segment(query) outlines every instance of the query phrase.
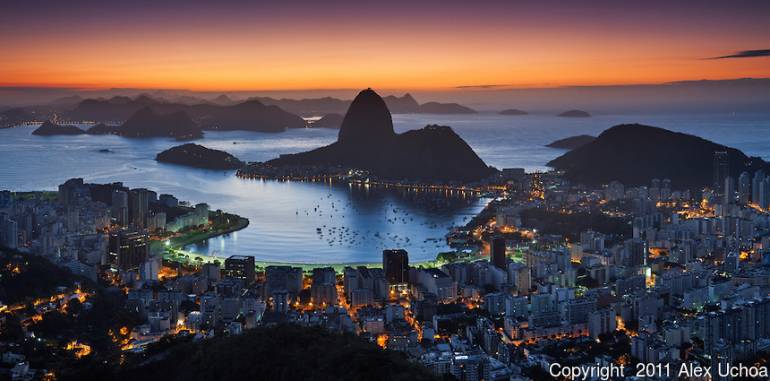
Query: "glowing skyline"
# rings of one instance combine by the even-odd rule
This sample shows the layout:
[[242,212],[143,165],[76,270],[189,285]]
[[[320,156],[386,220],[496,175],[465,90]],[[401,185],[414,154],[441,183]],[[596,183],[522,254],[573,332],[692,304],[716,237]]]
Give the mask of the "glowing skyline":
[[197,90],[326,89],[375,87],[382,89],[437,89],[479,85],[504,85],[514,87],[656,83],[683,80],[770,77],[770,57],[708,59],[744,51],[770,48],[770,3],[749,1],[711,4],[696,9],[689,5],[647,1],[643,4],[599,1],[583,3],[578,7],[549,2],[528,3],[494,2],[421,2],[417,5],[404,2],[365,3],[344,1],[244,5],[188,2],[165,4],[135,2],[105,5],[98,2],[40,2],[6,5],[0,16],[0,35],[9,37],[0,38],[0,86],[179,88]]

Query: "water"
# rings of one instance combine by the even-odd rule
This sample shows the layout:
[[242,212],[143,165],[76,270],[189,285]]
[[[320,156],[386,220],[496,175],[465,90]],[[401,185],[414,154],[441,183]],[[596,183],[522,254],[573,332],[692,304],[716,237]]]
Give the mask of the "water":
[[[433,259],[437,253],[447,249],[442,238],[451,226],[462,224],[482,208],[486,200],[464,198],[456,195],[440,206],[428,203],[423,195],[329,184],[243,180],[236,178],[231,171],[210,171],[158,163],[153,159],[157,153],[180,143],[169,139],[127,139],[114,136],[72,136],[40,137],[31,135],[33,127],[0,130],[0,189],[23,190],[52,190],[68,178],[81,177],[90,182],[122,181],[129,187],[146,187],[162,193],[171,193],[183,200],[209,203],[212,207],[239,214],[250,219],[250,227],[231,235],[212,239],[205,244],[192,246],[190,250],[224,256],[239,254],[252,255],[263,261],[306,263],[347,263],[380,262],[382,248],[404,247],[408,250],[413,261]],[[638,122],[693,134],[739,149],[750,155],[770,159],[770,114],[666,115],[603,115],[590,118],[562,118],[541,115],[513,116],[480,114],[459,116],[427,115],[395,115],[396,131],[401,132],[433,123],[452,126],[488,164],[501,168],[523,167],[530,171],[547,169],[544,164],[564,152],[543,146],[553,140],[579,134],[597,134],[614,124]],[[225,150],[246,161],[263,161],[283,153],[300,152],[334,142],[338,131],[323,129],[300,129],[277,134],[246,132],[209,132],[197,142],[211,148]]]

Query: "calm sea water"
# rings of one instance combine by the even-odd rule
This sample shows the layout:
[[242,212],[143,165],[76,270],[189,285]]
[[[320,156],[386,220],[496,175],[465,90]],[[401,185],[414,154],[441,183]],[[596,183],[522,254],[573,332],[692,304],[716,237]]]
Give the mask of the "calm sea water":
[[[72,136],[40,137],[31,135],[32,127],[0,130],[0,189],[21,190],[52,190],[68,178],[81,177],[91,182],[123,181],[129,187],[145,187],[192,202],[207,202],[213,207],[240,214],[250,219],[251,225],[242,231],[193,246],[191,250],[224,256],[235,254],[254,255],[258,260],[301,263],[355,263],[380,261],[382,248],[406,247],[414,261],[430,259],[446,248],[442,237],[453,226],[462,224],[483,207],[485,200],[463,198],[456,195],[441,203],[429,202],[424,195],[326,184],[245,180],[235,178],[232,171],[208,171],[154,162],[156,153],[180,143],[167,139],[128,139],[112,136]],[[545,163],[564,152],[543,146],[553,140],[579,134],[596,134],[615,124],[638,122],[693,134],[739,149],[750,155],[770,159],[770,114],[668,115],[606,115],[576,119],[547,116],[506,116],[480,114],[465,116],[422,115],[395,115],[394,120],[397,131],[401,132],[433,123],[452,126],[488,164],[498,167],[523,167],[530,171],[546,169]],[[331,143],[336,139],[337,130],[302,129],[276,134],[245,132],[207,132],[197,143],[213,148],[225,150],[247,161],[267,160],[284,153],[299,152]]]

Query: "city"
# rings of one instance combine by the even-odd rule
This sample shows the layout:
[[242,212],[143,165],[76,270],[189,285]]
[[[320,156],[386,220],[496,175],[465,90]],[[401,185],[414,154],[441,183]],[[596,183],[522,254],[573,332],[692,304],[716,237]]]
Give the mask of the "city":
[[[144,189],[127,189],[121,184],[88,184],[79,179],[68,180],[54,193],[0,193],[0,223],[6,259],[3,277],[26,272],[22,252],[44,257],[75,275],[77,288],[56,288],[54,294],[25,305],[20,295],[4,295],[20,303],[2,305],[4,327],[20,323],[20,334],[4,348],[27,348],[29,339],[57,340],[43,336],[49,314],[71,315],[92,307],[96,292],[118,292],[118,307],[133,321],[107,331],[122,359],[137,356],[168,337],[205,338],[240,335],[259,326],[292,324],[354,334],[387,350],[402,352],[438,376],[449,374],[461,380],[502,380],[548,373],[557,359],[562,367],[612,363],[635,373],[635,364],[665,363],[678,370],[682,363],[710,368],[717,375],[717,364],[761,364],[766,376],[766,351],[770,345],[770,322],[760,318],[770,312],[767,290],[770,273],[770,178],[761,171],[730,177],[721,152],[714,153],[714,186],[697,199],[668,179],[651,179],[650,186],[627,187],[616,181],[597,189],[573,186],[556,172],[527,174],[522,170],[505,170],[509,176],[490,188],[503,189],[481,215],[492,216],[449,233],[462,255],[444,255],[432,264],[410,264],[407,251],[396,248],[382,252],[382,263],[376,267],[312,268],[272,265],[256,267],[254,257],[238,255],[209,263],[166,256],[169,240],[204,231],[218,223],[222,211],[209,211],[207,204],[188,206],[173,196]],[[77,337],[49,351],[67,351],[76,359],[93,355],[88,336]],[[30,368],[24,354],[8,351],[2,361],[19,363],[10,371],[22,378],[45,370]],[[548,226],[549,217],[595,214],[608,221],[576,219],[564,226]]]

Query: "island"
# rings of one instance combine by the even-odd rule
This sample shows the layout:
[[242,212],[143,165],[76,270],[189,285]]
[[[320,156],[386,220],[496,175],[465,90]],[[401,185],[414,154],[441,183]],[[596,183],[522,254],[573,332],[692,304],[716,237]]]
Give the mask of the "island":
[[500,115],[517,116],[524,115],[528,115],[528,112],[522,110],[516,109],[504,109],[499,112]]
[[283,155],[264,164],[272,168],[311,167],[345,168],[365,171],[374,176],[384,179],[416,179],[428,181],[446,181],[472,182],[486,178],[498,171],[486,165],[476,154],[469,145],[448,126],[429,125],[422,129],[408,131],[402,134],[395,134],[390,112],[383,99],[373,90],[367,89],[360,92],[352,102],[340,129],[337,142],[308,152]]
[[218,169],[229,170],[241,168],[244,163],[232,155],[224,151],[216,150],[192,143],[182,145],[173,147],[160,153],[156,157],[156,161],[177,164],[206,169]]
[[546,147],[571,150],[594,141],[596,137],[589,135],[578,135],[556,140],[545,146]]
[[59,125],[49,120],[44,122],[42,125],[32,132],[33,135],[44,136],[67,135],[76,135],[85,134],[85,131],[75,126],[69,125]]
[[578,110],[574,109],[576,110],[569,110],[561,113],[556,116],[562,117],[581,118],[591,117],[591,115],[587,112],[582,110]]
[[639,124],[625,124],[616,126],[604,131],[593,141],[568,152],[549,162],[548,166],[564,172],[567,179],[587,185],[601,185],[616,180],[628,185],[647,185],[652,178],[665,179],[676,179],[677,184],[683,188],[697,189],[713,185],[713,180],[715,153],[719,153],[723,156],[730,175],[736,177],[744,171],[752,173],[759,169],[768,170],[768,164],[759,158],[749,157],[739,150],[722,145],[691,135]]
[[340,114],[336,114],[332,113],[333,114],[327,114],[322,117],[316,121],[309,124],[309,127],[318,128],[327,128],[338,129],[341,127],[344,117],[344,116]]

